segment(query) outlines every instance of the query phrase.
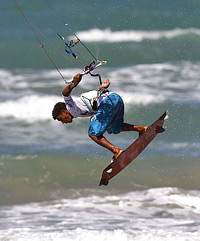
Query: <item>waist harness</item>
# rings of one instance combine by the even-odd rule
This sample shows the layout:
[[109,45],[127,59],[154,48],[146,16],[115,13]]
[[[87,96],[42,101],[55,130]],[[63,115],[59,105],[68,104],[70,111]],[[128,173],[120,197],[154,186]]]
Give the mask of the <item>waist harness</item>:
[[91,113],[96,113],[97,111],[97,103],[100,96],[104,93],[106,93],[110,91],[106,89],[102,89],[104,90],[96,91],[97,90],[87,92],[80,95],[81,99],[86,105]]

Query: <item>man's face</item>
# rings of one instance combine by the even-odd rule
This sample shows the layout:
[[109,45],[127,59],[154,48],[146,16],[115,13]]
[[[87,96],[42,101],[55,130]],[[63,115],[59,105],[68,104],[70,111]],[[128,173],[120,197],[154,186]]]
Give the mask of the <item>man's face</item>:
[[67,123],[71,123],[73,119],[72,115],[66,110],[63,110],[61,114],[58,116],[57,115],[57,120],[63,123],[63,124]]

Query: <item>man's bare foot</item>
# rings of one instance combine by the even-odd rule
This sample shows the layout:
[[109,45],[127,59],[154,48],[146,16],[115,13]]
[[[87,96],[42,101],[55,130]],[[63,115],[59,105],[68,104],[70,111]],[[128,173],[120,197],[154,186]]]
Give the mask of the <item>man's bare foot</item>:
[[124,150],[119,149],[120,151],[114,155],[113,156],[111,159],[111,163],[117,159],[123,151]]
[[147,128],[149,127],[147,126],[141,126],[141,128],[140,126],[141,130],[139,130],[139,138],[145,131],[146,133]]
[[123,151],[122,149],[118,149],[116,153],[115,153],[113,157],[114,157],[114,160],[118,158],[119,156]]

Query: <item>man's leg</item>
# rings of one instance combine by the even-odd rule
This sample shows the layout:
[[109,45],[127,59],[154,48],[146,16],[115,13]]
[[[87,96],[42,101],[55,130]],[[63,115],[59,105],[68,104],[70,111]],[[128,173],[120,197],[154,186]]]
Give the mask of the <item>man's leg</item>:
[[[102,136],[89,135],[89,137],[99,145],[111,151],[114,155],[115,159],[123,152],[123,150],[115,146],[110,142],[102,135]],[[142,134],[145,132],[148,127],[149,126],[139,126],[126,123],[124,123],[122,129],[122,131],[136,131]]]
[[148,127],[149,126],[142,126],[134,125],[126,123],[124,123],[122,129],[122,131],[136,131],[140,133],[141,134],[143,134],[146,130]]
[[110,142],[103,136],[101,136],[89,135],[89,137],[99,145],[103,147],[104,147],[109,150],[114,154],[114,158],[116,159],[123,151],[123,150],[118,148],[115,146]]

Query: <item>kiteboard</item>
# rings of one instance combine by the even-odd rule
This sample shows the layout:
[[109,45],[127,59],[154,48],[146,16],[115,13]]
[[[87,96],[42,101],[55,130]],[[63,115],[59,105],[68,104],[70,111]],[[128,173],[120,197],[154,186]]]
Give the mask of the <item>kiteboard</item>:
[[103,171],[99,186],[103,185],[107,186],[110,179],[111,179],[124,169],[127,166],[142,152],[155,137],[156,135],[164,130],[163,127],[162,127],[167,114],[165,111],[162,116],[157,119],[152,125],[148,127],[146,131],[136,140],[123,152],[121,153],[119,157],[106,167]]

